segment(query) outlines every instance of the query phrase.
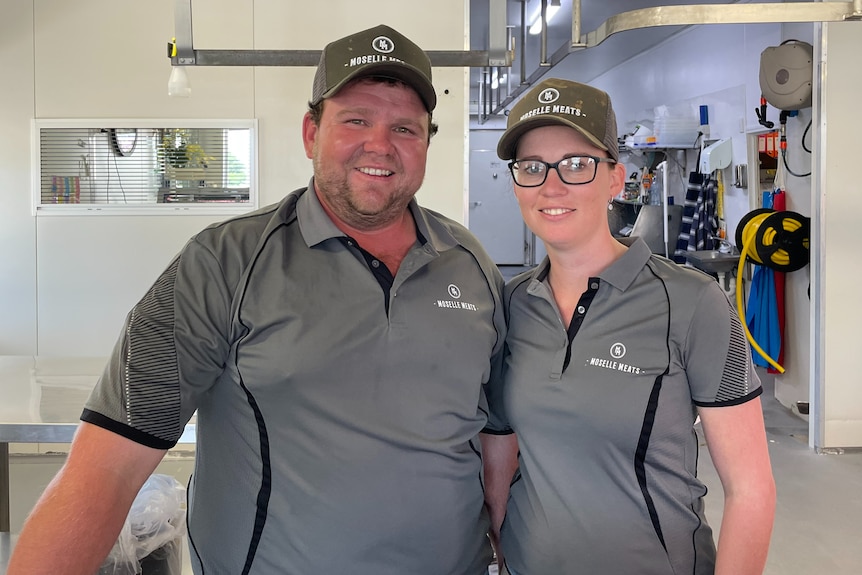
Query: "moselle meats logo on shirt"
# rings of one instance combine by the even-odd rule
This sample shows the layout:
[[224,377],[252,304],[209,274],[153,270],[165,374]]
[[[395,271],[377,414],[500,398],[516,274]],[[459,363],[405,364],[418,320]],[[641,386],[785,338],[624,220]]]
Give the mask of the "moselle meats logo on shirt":
[[462,294],[460,288],[455,284],[450,284],[447,288],[447,295],[452,299],[438,299],[434,304],[436,307],[441,308],[471,311],[478,311],[478,307],[472,303],[461,301],[460,300]]
[[609,349],[610,358],[605,358],[591,357],[584,365],[590,366],[633,374],[637,375],[641,373],[641,368],[620,361],[626,354],[627,350],[625,345],[620,342],[615,342]]

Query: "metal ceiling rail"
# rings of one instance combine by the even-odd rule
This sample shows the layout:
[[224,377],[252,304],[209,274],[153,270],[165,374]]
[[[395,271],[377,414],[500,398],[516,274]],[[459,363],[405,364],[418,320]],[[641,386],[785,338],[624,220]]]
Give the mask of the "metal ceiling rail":
[[[183,61],[178,52],[177,65],[212,66],[269,66],[280,67],[307,66],[318,66],[321,50],[208,50],[193,50],[193,62]],[[489,65],[489,52],[476,50],[470,51],[442,51],[426,50],[432,65],[436,67],[481,67]]]
[[[595,30],[581,35],[581,0],[573,0],[572,13],[572,41],[560,47],[548,60],[543,52],[542,64],[526,79],[523,58],[524,47],[521,45],[521,84],[495,105],[489,112],[495,114],[501,112],[531,85],[572,52],[599,45],[613,34],[650,27],[721,24],[787,23],[862,20],[862,0],[847,2],[801,2],[659,6],[623,12],[609,18]],[[191,0],[174,0],[176,38],[168,45],[172,66],[317,66],[322,50],[198,50],[193,48]],[[514,46],[511,28],[506,27],[506,0],[489,0],[489,50],[441,51],[427,51],[433,67],[511,67],[514,57]],[[525,41],[524,9],[522,5],[522,45]],[[547,33],[543,26],[542,36]]]
[[609,18],[594,31],[579,35],[581,24],[581,0],[573,0],[572,27],[573,35],[571,44],[561,46],[546,63],[542,63],[529,77],[522,76],[521,84],[509,93],[490,113],[495,114],[502,112],[532,85],[543,77],[552,68],[572,52],[597,46],[612,35],[621,32],[652,27],[724,24],[789,23],[842,21],[862,21],[862,0],[854,0],[850,2],[811,2],[687,5],[650,7],[621,13]]
[[577,48],[596,46],[615,33],[650,27],[677,25],[780,23],[856,20],[862,18],[862,1],[857,0],[853,2],[820,2],[686,5],[647,8],[629,11],[610,17],[595,30],[581,37],[581,42],[572,45]]
[[[175,26],[175,37],[169,47],[169,56],[173,66],[317,66],[322,50],[195,50],[193,45],[191,0],[174,0]],[[487,51],[473,50],[458,51],[426,50],[433,67],[460,67],[511,66],[513,58],[513,47],[510,30],[506,26],[506,0],[489,0],[489,47]]]

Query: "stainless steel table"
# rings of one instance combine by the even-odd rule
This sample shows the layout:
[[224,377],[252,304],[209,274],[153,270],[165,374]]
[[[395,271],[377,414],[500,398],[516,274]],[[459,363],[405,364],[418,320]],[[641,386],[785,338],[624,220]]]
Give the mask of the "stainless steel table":
[[[0,356],[0,533],[10,532],[10,518],[9,443],[68,443],[72,441],[84,403],[102,372],[106,358],[85,358],[26,356]],[[194,418],[186,427],[179,443],[195,443]]]

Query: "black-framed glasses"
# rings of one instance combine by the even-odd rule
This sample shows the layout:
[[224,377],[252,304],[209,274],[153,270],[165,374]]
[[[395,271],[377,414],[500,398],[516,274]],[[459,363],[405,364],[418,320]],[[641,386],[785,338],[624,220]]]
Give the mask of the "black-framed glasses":
[[556,170],[562,182],[571,185],[577,185],[588,184],[595,179],[599,163],[617,164],[616,160],[588,155],[575,155],[564,158],[557,162],[550,163],[535,159],[527,160],[514,160],[508,164],[512,176],[516,184],[522,187],[538,187],[545,183],[550,169]]

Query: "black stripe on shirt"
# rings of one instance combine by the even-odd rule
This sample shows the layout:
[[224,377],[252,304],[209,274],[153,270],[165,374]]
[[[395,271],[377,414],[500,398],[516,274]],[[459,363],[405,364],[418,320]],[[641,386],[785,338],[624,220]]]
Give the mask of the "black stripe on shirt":
[[634,460],[635,473],[655,531],[663,547],[667,551],[666,545],[655,505],[647,486],[645,466],[646,455],[655,419],[664,373],[656,377],[648,402]]

